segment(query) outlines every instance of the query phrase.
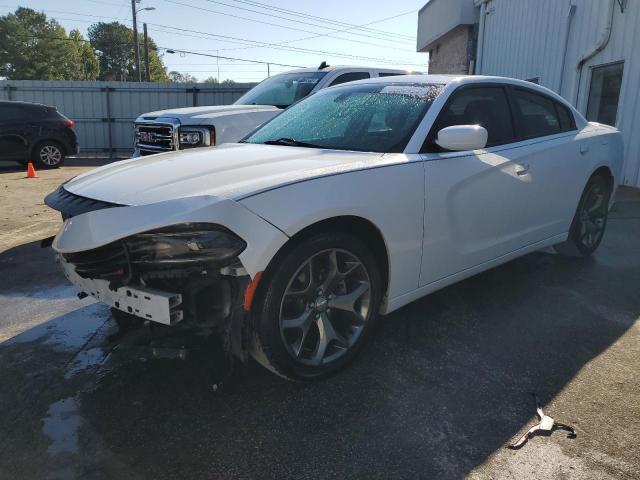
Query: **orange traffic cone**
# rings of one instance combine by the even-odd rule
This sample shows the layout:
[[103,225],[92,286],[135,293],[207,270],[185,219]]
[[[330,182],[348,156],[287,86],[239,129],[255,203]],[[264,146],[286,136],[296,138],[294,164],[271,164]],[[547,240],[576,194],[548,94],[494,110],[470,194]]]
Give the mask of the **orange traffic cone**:
[[27,177],[25,178],[38,178],[36,171],[32,163],[33,162],[29,162],[27,168]]

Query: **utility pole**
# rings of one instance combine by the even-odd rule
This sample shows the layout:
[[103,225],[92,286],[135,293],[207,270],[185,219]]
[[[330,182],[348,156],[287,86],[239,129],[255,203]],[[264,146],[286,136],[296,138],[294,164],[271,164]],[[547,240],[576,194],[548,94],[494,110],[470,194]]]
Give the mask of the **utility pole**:
[[147,28],[147,24],[143,23],[144,46],[144,58],[146,77],[146,81],[150,83],[150,75],[149,56],[148,39]]
[[[217,74],[217,79],[218,83],[221,83],[220,74],[219,62],[219,58],[220,57],[216,56]],[[217,51],[216,49],[216,55],[220,54],[219,53],[218,49]]]
[[137,25],[137,21],[136,14],[137,16],[136,5],[136,0],[131,0],[132,12],[133,27],[134,35],[134,49],[136,69],[136,73],[138,78],[138,82],[142,82],[140,63],[139,46]]
[[267,69],[268,77],[270,77],[270,65],[271,64],[267,63]]

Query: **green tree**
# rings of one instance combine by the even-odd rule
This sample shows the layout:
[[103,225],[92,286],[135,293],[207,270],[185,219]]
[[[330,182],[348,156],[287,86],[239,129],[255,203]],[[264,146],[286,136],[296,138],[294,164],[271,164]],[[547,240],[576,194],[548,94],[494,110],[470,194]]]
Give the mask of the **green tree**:
[[[169,82],[169,78],[167,74],[167,68],[163,65],[162,56],[158,54],[158,49],[153,39],[148,38],[150,81],[155,82]],[[141,48],[141,62],[144,63],[144,50]],[[139,42],[142,47],[144,39],[141,35]]]
[[204,80],[204,83],[217,84],[219,83],[218,79],[216,77],[210,76]]
[[[105,23],[100,22],[89,26],[88,34],[92,47],[96,50],[100,66],[100,80],[120,80],[137,81],[137,76],[135,70],[135,58],[133,44],[133,30],[118,22]],[[158,52],[154,41],[149,38],[149,50],[150,80],[157,82],[169,82],[166,69]],[[140,55],[142,72],[144,72],[144,63],[143,36],[139,34]]]
[[12,79],[57,80],[74,80],[95,78],[95,69],[91,67],[92,63],[91,52],[84,47],[79,48],[82,39],[79,33],[72,38],[68,37],[64,28],[53,19],[49,20],[46,15],[27,8],[20,7],[13,13],[0,17],[0,76]]
[[88,35],[91,45],[96,52],[99,60],[100,80],[126,80],[135,81],[135,76],[134,55],[132,49],[132,34],[130,29],[124,25],[117,22],[108,23],[100,22],[90,26],[88,30]]
[[84,39],[80,32],[77,30],[71,30],[68,37],[73,41],[76,49],[76,55],[80,68],[80,76],[79,80],[94,80],[98,78],[99,74],[99,61],[93,49],[88,41]]
[[174,83],[197,83],[198,79],[194,76],[187,73],[183,73],[176,71],[170,71],[168,74],[169,80]]
[[228,78],[224,80],[220,83],[230,85],[230,84],[234,84],[237,83],[233,80]]

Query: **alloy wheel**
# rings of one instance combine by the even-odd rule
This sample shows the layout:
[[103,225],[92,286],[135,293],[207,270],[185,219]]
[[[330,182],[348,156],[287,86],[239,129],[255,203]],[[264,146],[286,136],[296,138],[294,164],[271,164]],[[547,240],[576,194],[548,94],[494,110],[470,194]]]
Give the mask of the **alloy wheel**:
[[41,161],[44,165],[51,166],[56,166],[61,162],[62,158],[62,152],[57,146],[53,145],[45,145],[40,149],[39,153],[39,157]]
[[604,232],[608,207],[608,203],[606,200],[607,194],[601,185],[594,183],[588,191],[585,197],[579,213],[579,219],[577,241],[586,249],[592,249],[597,246]]
[[342,249],[328,249],[316,253],[301,264],[289,281],[281,302],[279,319],[280,333],[289,354],[297,361],[306,365],[319,366],[332,362],[346,354],[359,338],[370,315],[371,289],[369,274],[361,260],[354,254]]

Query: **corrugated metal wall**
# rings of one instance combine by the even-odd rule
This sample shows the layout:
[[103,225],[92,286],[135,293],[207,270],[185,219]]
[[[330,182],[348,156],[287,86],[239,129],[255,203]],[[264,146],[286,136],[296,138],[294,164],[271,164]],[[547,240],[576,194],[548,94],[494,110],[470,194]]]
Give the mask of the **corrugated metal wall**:
[[168,84],[125,82],[46,81],[28,81],[0,81],[0,99],[35,102],[54,106],[62,113],[76,122],[76,128],[81,146],[81,153],[104,154],[111,156],[126,156],[131,153],[133,146],[133,135],[132,124],[136,117],[145,112],[180,107],[231,104],[256,84],[246,83],[228,85],[196,84]]
[[[600,38],[607,23],[609,0],[490,0],[487,5],[484,35],[482,64],[478,66],[478,73],[507,76],[524,79],[539,78],[539,83],[559,93],[566,98],[584,114],[586,110],[592,67],[618,61],[625,61],[616,126],[622,131],[625,139],[625,160],[623,184],[640,186],[640,119],[640,0],[628,0],[622,13],[619,2],[615,1],[612,33],[609,42],[604,50],[585,63],[580,76],[577,65],[581,57],[593,48]],[[576,7],[569,31],[566,54],[563,55],[571,3]]]

